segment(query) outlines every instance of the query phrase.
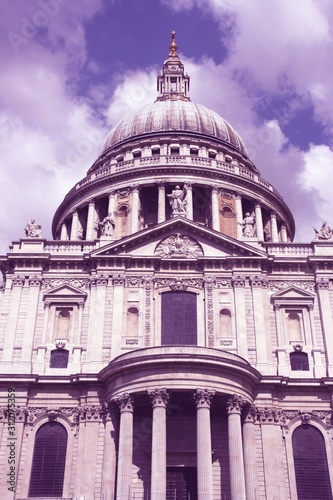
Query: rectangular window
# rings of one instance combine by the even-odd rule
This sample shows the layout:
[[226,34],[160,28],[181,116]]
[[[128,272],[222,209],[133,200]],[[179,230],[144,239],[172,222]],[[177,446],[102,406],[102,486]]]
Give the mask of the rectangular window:
[[189,292],[176,292],[166,292],[162,294],[162,345],[197,345],[197,297],[195,293]]

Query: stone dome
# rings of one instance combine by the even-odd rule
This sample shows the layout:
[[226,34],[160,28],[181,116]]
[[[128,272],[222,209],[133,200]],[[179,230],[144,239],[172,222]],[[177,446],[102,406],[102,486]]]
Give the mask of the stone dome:
[[170,100],[158,100],[151,104],[146,105],[134,113],[121,120],[110,132],[106,138],[102,150],[102,154],[115,145],[134,137],[138,136],[154,134],[163,134],[163,132],[185,132],[191,134],[196,134],[210,138],[233,147],[246,156],[249,156],[243,141],[239,135],[229,123],[214,111],[209,109],[202,105],[193,103],[189,100]]

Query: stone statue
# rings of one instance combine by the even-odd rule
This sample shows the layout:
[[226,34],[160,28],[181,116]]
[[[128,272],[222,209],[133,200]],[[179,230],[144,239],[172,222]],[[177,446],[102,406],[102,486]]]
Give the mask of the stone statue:
[[333,236],[333,232],[329,225],[328,226],[327,222],[323,222],[321,227],[318,231],[316,228],[313,228],[316,234],[316,235],[315,239],[328,240],[332,238]]
[[101,236],[109,237],[113,235],[115,224],[112,218],[111,217],[111,213],[109,212],[107,216],[103,219],[103,221],[99,223],[99,224],[101,231]]
[[172,208],[172,214],[175,215],[186,215],[186,199],[185,201],[186,193],[186,188],[181,189],[179,185],[177,185],[171,194],[167,194],[170,204]]
[[31,219],[31,221],[30,223],[28,222],[25,227],[25,233],[26,237],[36,238],[37,237],[41,237],[42,235],[42,226],[35,223],[35,219]]
[[250,214],[248,211],[245,215],[245,219],[244,217],[242,224],[243,230],[243,236],[246,237],[253,237],[255,236],[254,227],[255,221],[255,217],[250,215]]

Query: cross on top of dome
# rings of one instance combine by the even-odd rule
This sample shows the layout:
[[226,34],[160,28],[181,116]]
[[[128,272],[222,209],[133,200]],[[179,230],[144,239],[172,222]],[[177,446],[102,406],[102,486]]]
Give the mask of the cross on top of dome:
[[157,84],[158,96],[157,100],[182,100],[189,101],[188,93],[189,89],[189,83],[190,79],[189,76],[184,74],[184,64],[181,62],[177,53],[178,46],[175,40],[175,31],[171,31],[172,38],[169,47],[169,55],[163,65],[163,73],[157,77]]

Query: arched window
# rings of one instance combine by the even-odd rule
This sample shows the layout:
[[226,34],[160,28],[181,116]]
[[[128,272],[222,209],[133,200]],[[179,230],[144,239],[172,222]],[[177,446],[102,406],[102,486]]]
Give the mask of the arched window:
[[65,339],[69,338],[70,324],[71,317],[69,309],[62,308],[60,309],[56,308],[56,321],[55,334],[55,338],[64,339]]
[[289,337],[289,341],[297,341],[302,340],[301,319],[300,315],[295,311],[291,311],[287,316],[288,331]]
[[129,336],[137,336],[138,334],[139,318],[139,312],[138,308],[134,307],[129,307],[127,311],[127,317],[126,334]]
[[67,368],[68,364],[69,355],[69,351],[65,349],[56,349],[51,351],[50,358],[50,368]]
[[296,351],[294,352],[290,353],[290,360],[291,370],[294,371],[308,371],[309,369],[309,362],[307,353]]
[[327,459],[324,439],[320,431],[315,427],[311,425],[301,425],[294,430],[292,437],[292,441],[294,462],[298,500],[313,500],[317,499],[324,500],[332,500],[332,496]]
[[232,335],[231,322],[231,312],[227,309],[223,308],[225,309],[220,310],[219,317],[219,325],[220,335],[223,337],[231,337]]
[[173,291],[163,293],[161,297],[162,301],[162,315],[161,341],[162,345],[197,345],[197,305],[196,294],[191,292],[185,292]]
[[56,422],[48,422],[40,427],[36,434],[34,448],[31,474],[29,490],[29,497],[62,497],[67,447],[67,432],[63,425]]

